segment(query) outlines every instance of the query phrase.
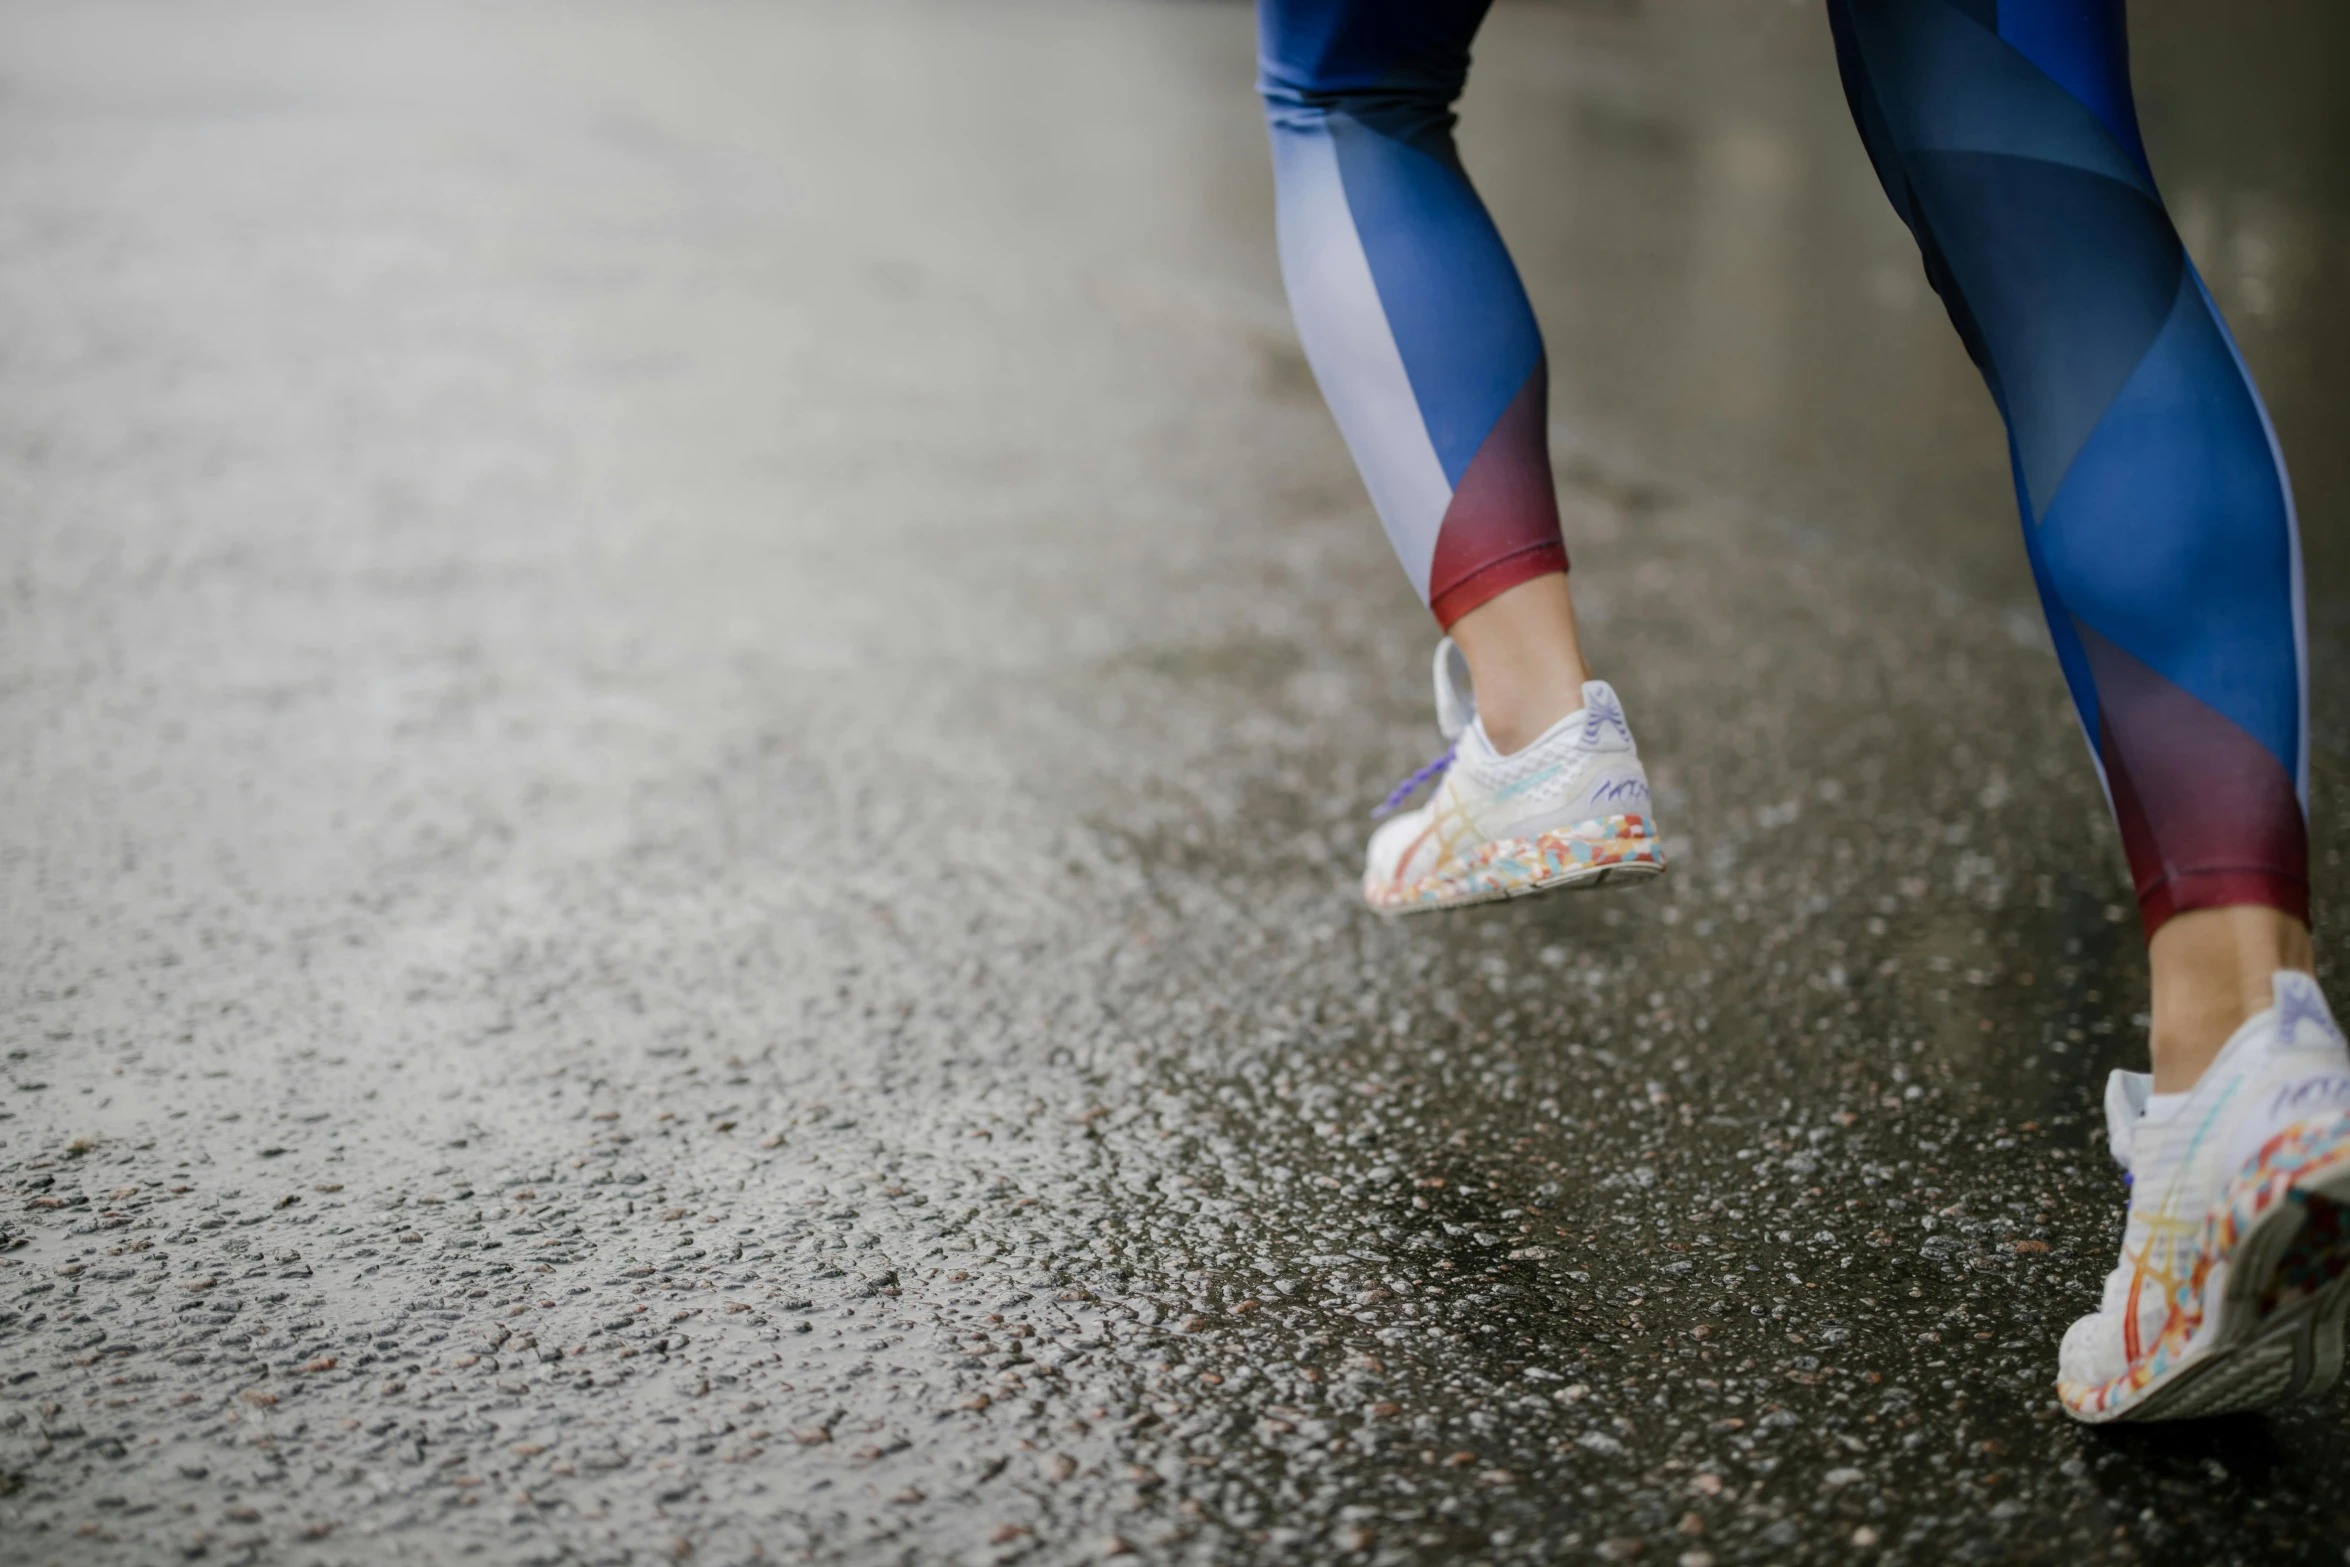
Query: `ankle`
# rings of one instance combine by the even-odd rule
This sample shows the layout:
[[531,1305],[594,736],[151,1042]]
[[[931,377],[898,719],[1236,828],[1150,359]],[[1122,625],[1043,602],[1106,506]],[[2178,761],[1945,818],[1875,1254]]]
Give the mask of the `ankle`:
[[1533,742],[1562,718],[1582,707],[1582,686],[1590,676],[1578,643],[1567,576],[1552,573],[1519,584],[1459,618],[1450,632],[1469,665],[1479,716],[1488,742],[1501,754],[1510,754]]
[[2156,1093],[2188,1092],[2244,1022],[2273,1005],[2273,975],[2281,969],[2313,970],[2313,954],[2307,926],[2292,916],[2258,905],[2192,911],[2174,917],[2158,930],[2149,949],[2154,979],[2150,1044]]
[[1481,691],[1477,718],[1495,754],[1506,757],[1524,749],[1564,718],[1583,707],[1581,689],[1586,673],[1578,666],[1571,671],[1555,671],[1551,678],[1502,687],[1500,699],[1488,702]]

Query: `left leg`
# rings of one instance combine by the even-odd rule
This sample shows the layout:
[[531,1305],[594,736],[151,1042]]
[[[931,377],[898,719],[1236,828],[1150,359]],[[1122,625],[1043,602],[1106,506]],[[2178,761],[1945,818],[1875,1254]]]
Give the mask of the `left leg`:
[[2113,1145],[2135,1178],[2123,1258],[2100,1310],[2066,1336],[2059,1387],[2068,1408],[2085,1419],[2160,1418],[2256,1405],[2329,1387],[2341,1370],[2350,1278],[2350,1055],[2310,977],[2306,860],[2307,734],[2298,542],[2286,479],[2258,396],[2164,209],[2139,140],[2129,86],[2121,0],[1829,0],[1846,94],[1874,165],[2006,422],[2027,549],[2060,660],[2119,825],[2152,948],[2156,1077],[2116,1072],[2107,1097]]
[[1491,0],[1260,0],[1260,83],[1275,155],[1281,263],[1303,344],[1400,559],[1421,595],[1468,660],[1488,735],[1503,752],[1516,752],[1578,706],[1588,673],[1576,634],[1546,443],[1547,372],[1539,330],[1510,256],[1460,162],[1452,137],[1453,107],[1466,79],[1471,43]]
[[[1390,799],[1384,813],[1440,772],[1433,796],[1379,828],[1367,851],[1363,893],[1374,907],[1394,913],[1653,876],[1664,869],[1644,772],[1612,688],[1589,677],[1577,634],[1547,447],[1547,369],[1533,312],[1502,239],[1462,167],[1453,140],[1453,107],[1467,76],[1470,46],[1491,0],[1259,0],[1261,88],[1274,153],[1280,262],[1302,344],[1401,563],[1451,641],[1439,646],[1436,673],[1440,722],[1455,746]],[[1455,651],[1468,667],[1474,696],[1457,678]]]
[[1444,629],[1510,589],[1539,576],[1566,572],[1547,447],[1547,369],[1533,312],[1503,241],[1461,164],[1451,132],[1474,38],[1492,0],[1259,0],[1259,86],[1272,142],[1280,263],[1302,343],[1404,569]]

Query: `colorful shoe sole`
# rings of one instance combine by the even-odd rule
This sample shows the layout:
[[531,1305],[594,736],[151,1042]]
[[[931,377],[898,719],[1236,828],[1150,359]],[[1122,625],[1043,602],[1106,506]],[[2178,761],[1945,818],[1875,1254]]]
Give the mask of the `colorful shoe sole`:
[[1375,911],[1393,914],[1423,913],[1557,890],[1593,888],[1655,877],[1667,870],[1661,843],[1648,819],[1637,815],[1616,815],[1547,831],[1533,838],[1492,840],[1434,874],[1412,882],[1365,882],[1364,897]]
[[2337,1115],[2292,1126],[2267,1144],[2205,1221],[2193,1271],[2174,1293],[2166,1324],[2155,1345],[2120,1377],[2095,1386],[2058,1382],[2059,1396],[2068,1413],[2085,1422],[2174,1420],[2259,1408],[2327,1393],[2341,1377],[2350,1322],[2350,1115]]

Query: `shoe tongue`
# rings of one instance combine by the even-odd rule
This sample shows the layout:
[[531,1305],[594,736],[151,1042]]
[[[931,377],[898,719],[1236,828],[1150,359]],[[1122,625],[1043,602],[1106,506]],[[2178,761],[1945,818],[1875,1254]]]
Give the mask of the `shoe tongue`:
[[2109,1144],[2113,1157],[2126,1170],[2132,1170],[2136,1140],[2141,1118],[2152,1095],[2152,1076],[2147,1074],[2116,1070],[2110,1074],[2105,1099]]
[[1445,637],[1439,642],[1434,659],[1434,688],[1439,728],[1446,741],[1457,741],[1476,716],[1476,704],[1465,658],[1451,638]]

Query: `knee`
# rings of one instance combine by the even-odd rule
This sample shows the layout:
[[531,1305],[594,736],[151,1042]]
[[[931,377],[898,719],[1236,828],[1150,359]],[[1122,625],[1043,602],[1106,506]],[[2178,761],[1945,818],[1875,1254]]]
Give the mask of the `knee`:
[[1395,78],[1368,82],[1351,80],[1339,75],[1319,75],[1268,59],[1260,61],[1257,90],[1269,116],[1289,114],[1321,118],[1341,113],[1368,123],[1439,120],[1447,124],[1463,83],[1456,80]]
[[1483,6],[1464,7],[1455,0],[1341,0],[1336,4],[1306,0],[1261,0],[1257,86],[1268,115],[1278,123],[1286,119],[1322,121],[1335,114],[1387,127],[1450,121],[1450,109],[1464,88],[1469,61],[1467,44]]

